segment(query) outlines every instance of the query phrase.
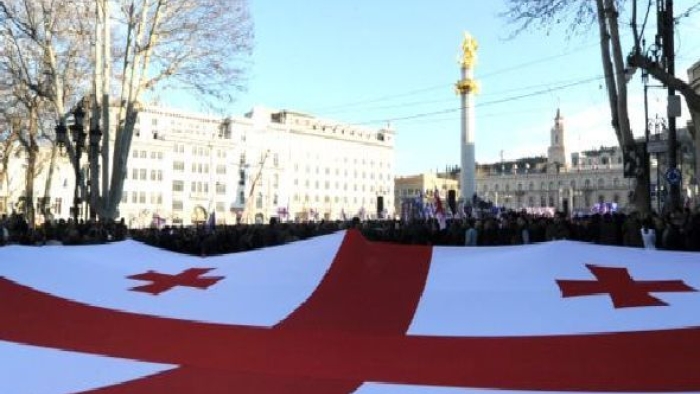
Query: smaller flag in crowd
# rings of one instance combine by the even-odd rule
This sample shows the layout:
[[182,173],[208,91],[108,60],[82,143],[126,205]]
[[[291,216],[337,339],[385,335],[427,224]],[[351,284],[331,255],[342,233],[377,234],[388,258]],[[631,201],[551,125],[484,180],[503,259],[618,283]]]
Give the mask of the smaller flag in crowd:
[[208,219],[206,223],[206,229],[208,232],[212,232],[214,230],[216,223],[216,216],[215,211],[212,211],[210,214]]
[[446,229],[446,216],[445,211],[440,198],[438,189],[436,188],[434,192],[435,210],[435,217],[437,218],[440,230]]
[[154,214],[153,213],[151,226],[154,228],[161,229],[165,226],[166,222],[166,218],[161,218],[158,214]]

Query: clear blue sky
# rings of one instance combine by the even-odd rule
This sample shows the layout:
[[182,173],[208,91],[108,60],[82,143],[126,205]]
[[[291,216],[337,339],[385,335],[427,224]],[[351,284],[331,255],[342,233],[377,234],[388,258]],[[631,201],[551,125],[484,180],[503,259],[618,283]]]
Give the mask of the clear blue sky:
[[[587,148],[614,144],[603,82],[602,75],[596,25],[587,33],[568,38],[565,29],[527,32],[513,39],[507,39],[513,30],[498,14],[504,7],[501,1],[487,0],[384,1],[368,0],[340,1],[301,0],[293,1],[250,0],[255,26],[255,47],[247,91],[240,94],[230,113],[240,116],[255,105],[300,111],[344,122],[379,127],[390,121],[396,132],[396,174],[403,175],[444,168],[459,163],[459,102],[452,86],[459,76],[458,56],[463,31],[469,31],[480,43],[475,75],[482,85],[476,104],[476,155],[478,163],[498,161],[502,152],[506,160],[530,154],[545,154],[554,115],[559,106],[566,121],[568,147]],[[700,58],[700,11],[681,21],[677,42],[677,74],[685,79],[687,67]],[[631,102],[635,133],[642,135],[640,78],[638,73],[632,83]],[[679,13],[698,1],[677,0],[675,7]],[[660,97],[651,98],[653,116],[663,105]],[[441,111],[445,113],[428,116],[422,115]]]

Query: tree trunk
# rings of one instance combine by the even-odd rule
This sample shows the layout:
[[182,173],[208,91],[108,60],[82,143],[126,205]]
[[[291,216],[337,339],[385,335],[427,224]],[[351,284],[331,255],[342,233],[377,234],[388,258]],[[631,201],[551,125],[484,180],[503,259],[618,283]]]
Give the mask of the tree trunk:
[[615,78],[610,50],[610,42],[611,36],[609,32],[605,14],[605,7],[602,0],[596,0],[598,22],[599,27],[601,54],[601,58],[604,72],[606,88],[608,95],[609,104],[611,111],[612,124],[619,144],[622,145],[622,137],[619,131],[618,108],[617,104],[618,100]]
[[34,183],[36,172],[36,165],[38,149],[36,138],[38,127],[37,119],[38,115],[36,106],[29,109],[29,125],[26,145],[25,145],[27,152],[27,169],[25,175],[25,211],[27,220],[29,224],[30,228],[34,228],[35,224],[34,193]]
[[[618,13],[613,0],[597,0],[598,13],[601,35],[601,42],[606,79],[606,84],[609,91],[609,97],[616,99],[610,103],[613,114],[613,126],[617,135],[619,144],[623,152],[636,152],[636,144],[631,129],[628,112],[627,90],[626,86],[627,82],[625,75],[626,69],[621,47],[618,23]],[[650,190],[648,158],[641,167],[637,169],[635,178],[636,182],[632,202],[638,212],[648,213],[650,206]],[[612,49],[612,60],[610,52],[610,45]],[[610,90],[615,91],[611,95]]]
[[[55,163],[58,150],[57,144],[54,143],[51,149],[51,154],[47,176],[45,183],[44,194],[44,203],[50,206],[51,198],[51,189],[54,171],[55,169]],[[53,219],[53,213],[44,205],[42,213],[44,215],[45,221],[49,221]]]

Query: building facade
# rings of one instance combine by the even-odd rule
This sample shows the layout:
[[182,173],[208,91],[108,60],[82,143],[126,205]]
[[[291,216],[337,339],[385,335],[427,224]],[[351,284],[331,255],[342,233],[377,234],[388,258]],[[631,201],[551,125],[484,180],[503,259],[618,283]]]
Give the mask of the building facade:
[[623,174],[623,155],[620,147],[603,147],[593,150],[572,153],[568,161],[565,143],[565,123],[561,113],[558,109],[550,133],[550,142],[546,157],[527,158],[479,166],[477,176],[477,193],[481,198],[510,209],[547,208],[573,213],[589,212],[599,204],[608,204],[624,210],[630,204],[635,184],[634,179],[625,178]]
[[460,189],[459,172],[456,168],[454,171],[447,171],[443,173],[436,172],[432,172],[409,176],[404,176],[396,177],[394,189],[395,212],[402,217],[415,217],[420,215],[416,212],[407,212],[405,211],[413,209],[414,203],[419,201],[420,205],[424,206],[434,201],[434,192],[436,189],[445,205],[445,210],[449,206],[450,198],[450,194],[453,194],[455,203],[460,197]]
[[[366,218],[393,214],[394,144],[395,133],[389,128],[375,130],[317,118],[307,114],[256,108],[244,116],[224,118],[157,107],[146,107],[139,114],[133,137],[118,215],[133,227],[149,226],[155,218],[165,219],[165,223],[187,225],[204,222],[214,211],[217,223],[266,222],[273,217],[283,220],[335,220],[359,215]],[[76,176],[66,157],[58,155],[50,187],[50,207],[54,217],[69,218]],[[0,213],[8,213],[19,209],[23,191],[22,150],[17,147],[16,156],[10,159],[0,194]],[[35,197],[45,196],[47,171],[35,174]],[[84,208],[79,215],[85,217]]]

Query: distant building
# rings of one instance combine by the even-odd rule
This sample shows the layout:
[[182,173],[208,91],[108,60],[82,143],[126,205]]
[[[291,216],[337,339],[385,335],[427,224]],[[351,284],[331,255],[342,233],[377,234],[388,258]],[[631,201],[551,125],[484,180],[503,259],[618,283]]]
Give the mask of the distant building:
[[395,212],[398,215],[410,208],[414,202],[418,202],[422,205],[434,202],[434,191],[438,190],[441,200],[444,201],[445,209],[449,208],[450,198],[453,194],[455,203],[460,197],[459,171],[456,167],[453,172],[447,171],[443,173],[434,172],[408,176],[404,176],[396,177],[394,184],[394,190]]
[[[332,220],[357,216],[372,217],[393,215],[394,177],[394,131],[388,128],[376,129],[355,126],[291,111],[273,111],[259,107],[244,116],[224,118],[159,107],[146,107],[140,113],[134,132],[119,213],[131,227],[149,226],[155,216],[170,224],[188,224],[204,222],[213,211],[218,223],[266,222],[274,216],[283,220]],[[73,201],[74,172],[66,157],[60,156],[56,162],[48,205],[56,218],[68,218]],[[25,179],[22,164],[25,160],[22,150],[15,146],[4,178],[0,180],[0,214],[20,209]],[[44,197],[46,170],[35,178],[35,198]],[[82,209],[79,217],[86,217]]]
[[512,209],[521,209],[547,207],[566,212],[589,212],[598,204],[607,203],[620,209],[625,209],[629,204],[635,184],[633,179],[624,178],[622,150],[618,147],[605,147],[571,154],[571,159],[567,161],[567,150],[565,144],[565,134],[564,119],[558,109],[550,133],[550,143],[547,157],[524,158],[512,161],[480,165],[477,177],[477,192],[480,197],[497,205]]
[[[700,113],[696,113],[695,117],[697,124],[693,124],[692,118],[688,123],[688,130],[695,130],[693,134],[693,140],[695,163],[694,171],[695,175],[691,181],[691,185],[695,198],[694,206],[700,205],[700,199],[697,198],[700,193],[700,117]],[[688,71],[688,75],[690,84],[697,93],[700,94],[700,59]]]

